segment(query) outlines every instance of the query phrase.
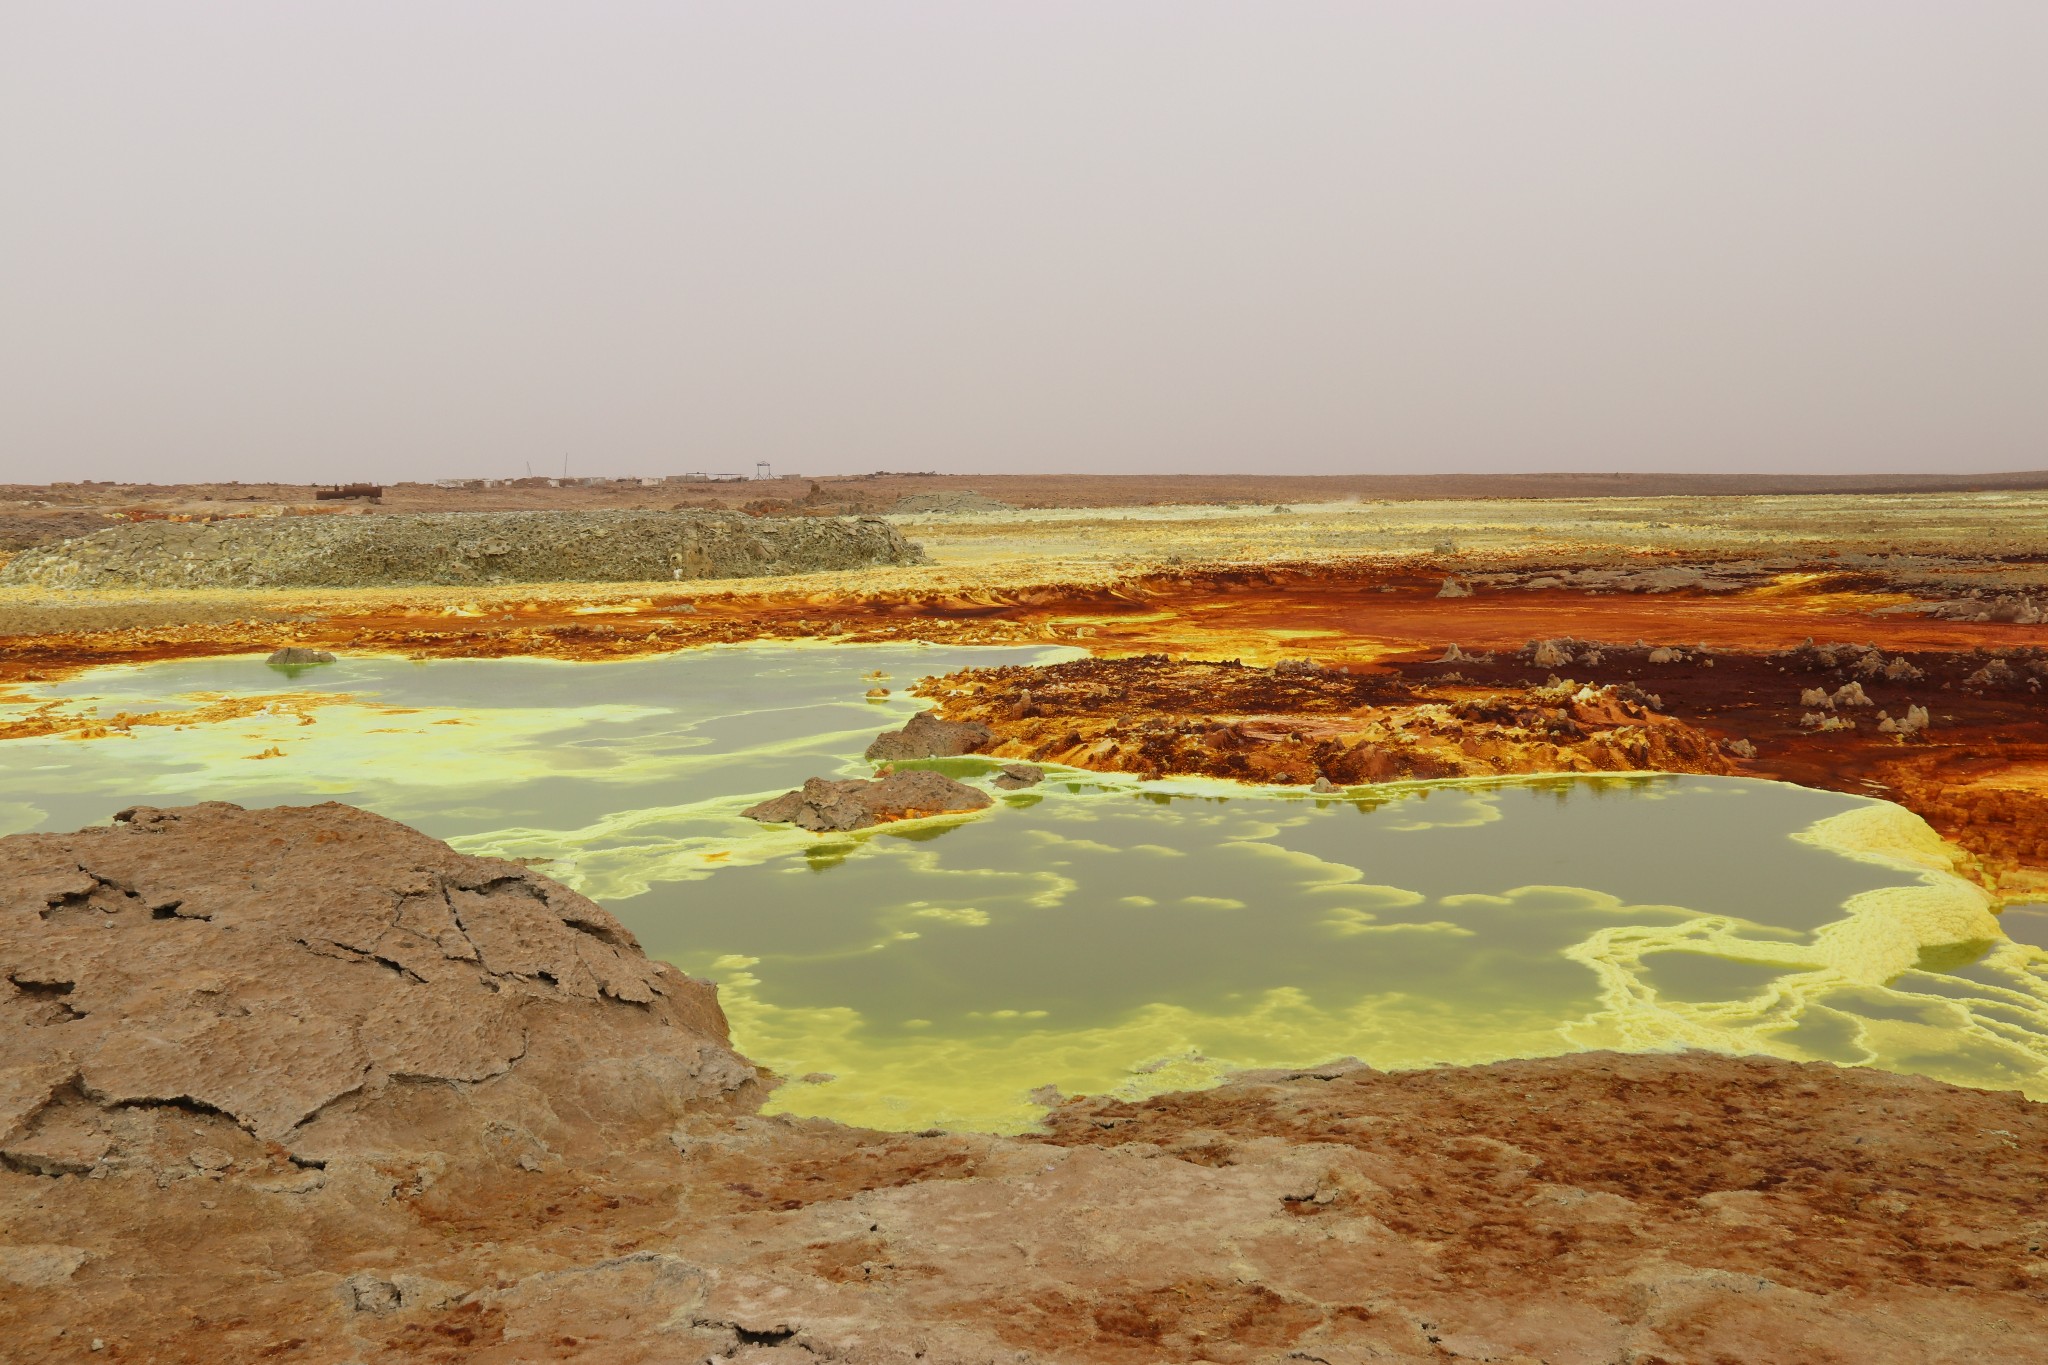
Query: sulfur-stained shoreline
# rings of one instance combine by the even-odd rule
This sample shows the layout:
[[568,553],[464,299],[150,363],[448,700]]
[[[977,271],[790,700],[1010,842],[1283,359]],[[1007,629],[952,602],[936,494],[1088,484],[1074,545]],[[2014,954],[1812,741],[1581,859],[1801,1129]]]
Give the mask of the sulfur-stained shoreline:
[[[1899,800],[1972,855],[1975,875],[2004,902],[2048,895],[2048,726],[2037,669],[2048,634],[2048,496],[2016,494],[1894,496],[1844,504],[1816,498],[1307,506],[1293,509],[1097,508],[898,519],[935,563],[734,582],[132,593],[0,589],[0,684],[56,679],[99,665],[267,651],[289,645],[414,657],[626,658],[713,643],[791,640],[1077,645],[1102,660],[1101,687],[1062,699],[1058,716],[1033,720],[1034,752],[1125,771],[1148,771],[1097,743],[1115,725],[1143,720],[1131,706],[1104,708],[1133,679],[1131,657],[1155,654],[1177,667],[1234,660],[1259,668],[1298,658],[1378,688],[1388,706],[1518,709],[1520,694],[1558,681],[1635,687],[1659,699],[1657,726],[1698,738],[1626,766],[1743,773]],[[1243,688],[1236,710],[1157,696],[1155,717],[1236,728],[1239,771],[1184,748],[1147,760],[1157,770],[1310,782],[1316,767],[1285,721],[1331,722]],[[1502,736],[1498,771],[1570,768],[1554,749]],[[1832,696],[1853,680],[1874,705],[1817,712],[1800,698],[1814,686]],[[1929,708],[1929,728],[1905,738],[1880,728],[1917,705]],[[1561,641],[1570,666],[1537,662],[1540,642]],[[1856,673],[1872,650],[1901,676]],[[973,709],[977,683],[943,705]]]

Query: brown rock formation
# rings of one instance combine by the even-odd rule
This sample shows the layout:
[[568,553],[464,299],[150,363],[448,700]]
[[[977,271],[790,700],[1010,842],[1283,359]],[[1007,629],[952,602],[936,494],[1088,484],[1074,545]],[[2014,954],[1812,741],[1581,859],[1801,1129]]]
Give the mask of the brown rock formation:
[[966,812],[990,807],[992,800],[986,793],[937,772],[914,770],[892,772],[876,780],[811,778],[800,788],[747,808],[740,814],[765,823],[789,822],[811,831],[849,831],[887,822],[953,812]]
[[1043,780],[1044,770],[1037,765],[1025,763],[1009,763],[1001,765],[998,774],[993,780],[993,785],[1005,790],[1021,790],[1038,784]]
[[[340,804],[255,811],[211,803],[177,810],[134,809],[109,828],[0,839],[0,1099],[0,1158],[19,1168],[51,1172],[150,1164],[154,1150],[196,1116],[222,1161],[288,1168],[376,1150],[476,1154],[485,1141],[514,1141],[533,1151],[601,1149],[607,1133],[747,1088],[754,1073],[730,1053],[713,988],[643,956],[631,935],[597,905],[517,865],[468,857],[399,824]],[[566,1099],[577,1106],[574,1122],[555,1110]]]
[[272,666],[281,667],[308,666],[336,662],[337,656],[329,651],[293,646],[287,646],[276,650],[267,656],[266,663]]
[[895,761],[957,756],[978,752],[987,746],[993,738],[992,731],[985,724],[942,719],[936,712],[928,710],[917,714],[899,730],[881,733],[868,747],[864,756],[872,761]]
[[2048,1309],[2048,1109],[2011,1096],[1872,1072],[1711,1055],[1598,1055],[1387,1075],[1344,1063],[1131,1104],[1083,1098],[1057,1108],[1043,1137],[883,1133],[742,1112],[761,1088],[726,1047],[711,990],[647,960],[604,911],[520,867],[460,856],[398,825],[338,806],[248,812],[214,805],[136,813],[114,829],[0,839],[6,1158],[0,1169],[0,1338],[9,1361],[583,1362],[774,1361],[787,1351],[842,1362],[1078,1361],[1915,1362],[2041,1359]]

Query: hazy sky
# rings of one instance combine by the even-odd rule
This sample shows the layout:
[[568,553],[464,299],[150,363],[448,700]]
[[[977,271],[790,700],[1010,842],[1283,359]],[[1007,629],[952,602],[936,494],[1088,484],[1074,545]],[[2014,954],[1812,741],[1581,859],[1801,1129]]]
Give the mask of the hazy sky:
[[5,0],[0,6],[0,478],[407,477],[571,472],[848,471],[1999,470],[2048,464],[2048,3],[1916,0],[1340,4],[1182,0],[638,3]]

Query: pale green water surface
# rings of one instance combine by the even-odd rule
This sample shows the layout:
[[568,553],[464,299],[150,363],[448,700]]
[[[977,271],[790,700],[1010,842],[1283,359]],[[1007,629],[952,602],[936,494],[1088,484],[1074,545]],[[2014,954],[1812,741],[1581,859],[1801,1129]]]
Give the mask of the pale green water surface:
[[[1389,1068],[1548,1054],[1592,1046],[1700,1046],[1884,1066],[2048,1096],[2048,952],[2004,937],[1976,891],[1946,873],[1915,818],[1881,802],[1744,779],[1651,776],[1359,790],[1340,799],[1197,780],[1156,783],[1064,771],[980,814],[824,838],[740,819],[739,808],[815,775],[862,774],[865,743],[918,708],[900,689],[967,664],[1048,661],[1070,651],[754,644],[615,663],[353,659],[284,676],[253,657],[103,670],[36,695],[114,715],[275,694],[270,712],[93,738],[12,740],[0,752],[0,829],[77,828],[129,804],[224,799],[255,805],[338,799],[379,811],[476,853],[550,858],[543,870],[607,904],[654,954],[719,981],[740,1049],[797,1082],[777,1093],[776,1106],[895,1127],[1028,1125],[1056,1089],[1137,1094],[1210,1081],[1232,1066],[1305,1064],[1348,1053]],[[992,765],[968,758],[934,765],[979,782]],[[876,671],[896,693],[880,704],[862,699]]]

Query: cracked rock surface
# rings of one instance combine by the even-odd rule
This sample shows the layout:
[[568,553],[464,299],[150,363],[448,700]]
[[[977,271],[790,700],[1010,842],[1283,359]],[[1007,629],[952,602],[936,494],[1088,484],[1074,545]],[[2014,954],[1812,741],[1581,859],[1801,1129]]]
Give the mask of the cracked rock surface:
[[10,1362],[771,1362],[1549,1362],[1553,1365],[2042,1361],[2048,1335],[2048,1109],[2019,1098],[1885,1073],[1700,1054],[1578,1056],[1389,1074],[1344,1062],[1131,1103],[1087,1096],[1059,1103],[1039,1136],[878,1132],[754,1112],[764,1087],[728,1048],[711,989],[654,962],[598,907],[515,865],[463,857],[399,825],[340,806],[251,811],[215,805],[134,813],[112,829],[0,839],[0,1086],[0,1341]]
[[0,839],[0,1158],[19,1168],[61,1172],[116,1161],[151,1109],[222,1115],[242,1134],[308,1162],[415,1141],[445,1152],[464,1135],[413,1131],[421,1103],[501,1115],[518,1126],[552,1130],[551,1104],[571,1099],[592,1118],[638,1102],[633,1089],[681,1097],[743,1086],[752,1073],[731,1054],[713,989],[643,955],[629,933],[596,904],[516,864],[466,857],[393,821],[338,804],[253,811],[214,802],[175,810],[131,809],[106,828]]

